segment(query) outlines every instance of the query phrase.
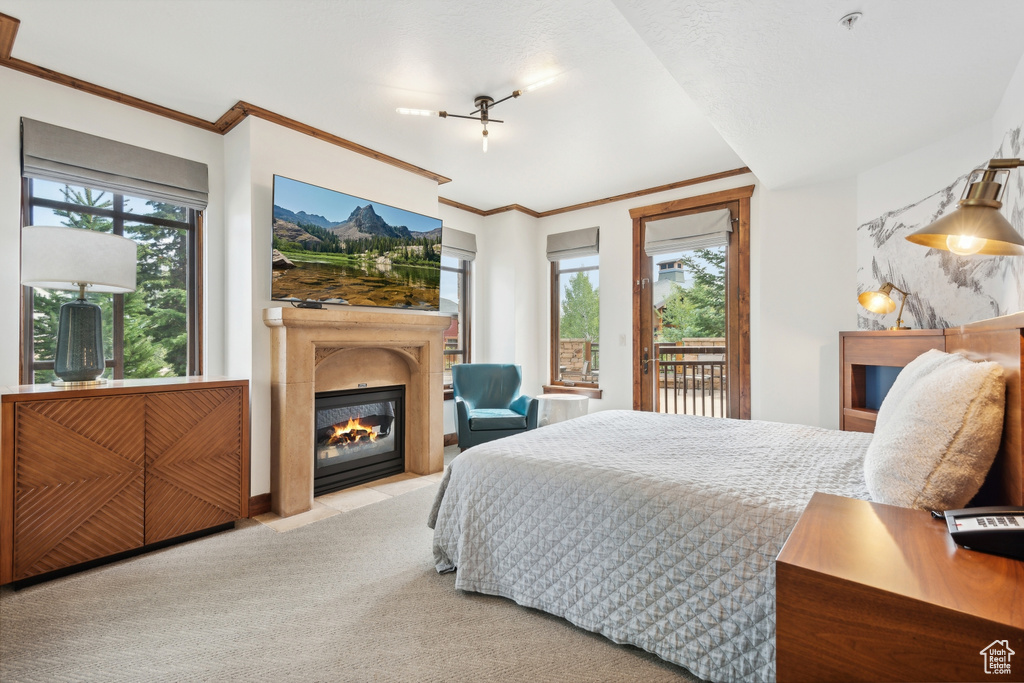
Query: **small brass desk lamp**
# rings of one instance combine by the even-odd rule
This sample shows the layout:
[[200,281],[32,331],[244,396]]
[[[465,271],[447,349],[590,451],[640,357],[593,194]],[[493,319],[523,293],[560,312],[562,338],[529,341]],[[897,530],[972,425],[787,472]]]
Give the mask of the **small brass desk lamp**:
[[888,330],[906,330],[911,328],[903,325],[902,315],[906,299],[910,294],[896,287],[891,282],[886,282],[876,291],[868,291],[859,295],[858,300],[861,305],[869,311],[881,314],[887,314],[895,310],[896,305],[890,295],[893,290],[903,294],[895,326],[889,327]]

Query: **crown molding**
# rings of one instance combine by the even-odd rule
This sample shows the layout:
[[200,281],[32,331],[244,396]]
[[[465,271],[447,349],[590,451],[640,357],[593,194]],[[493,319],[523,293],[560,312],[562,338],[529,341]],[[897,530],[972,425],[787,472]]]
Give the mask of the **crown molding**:
[[483,216],[487,215],[484,211],[475,207],[450,199],[438,195],[438,203],[478,215]]
[[689,197],[672,200],[658,204],[630,209],[629,213],[632,219],[640,219],[655,215],[687,210],[699,207],[706,207],[717,204],[722,204],[751,197],[756,188],[753,184],[724,190],[695,197]]
[[511,211],[518,211],[535,218],[543,217],[542,213],[533,210],[527,207],[517,204],[511,204],[487,210],[483,210],[454,200],[439,196],[438,203],[446,205],[484,217]]
[[20,20],[0,13],[0,59],[10,59],[16,37],[20,24]]
[[222,135],[227,133],[248,116],[255,116],[359,154],[433,180],[439,184],[449,183],[451,179],[330,133],[251,104],[240,101],[219,118],[215,123],[160,105],[12,57],[12,51],[20,20],[0,13],[0,65],[71,88],[214,133]]
[[322,130],[249,103],[240,101],[212,125],[219,127],[224,126],[224,134],[248,116],[252,116],[266,120],[281,126],[310,136],[401,169],[433,180],[439,184],[450,182],[450,178],[422,168]]
[[147,101],[55,71],[14,58],[0,59],[0,65],[46,80],[153,114],[202,129],[209,132],[218,133],[214,124],[203,119]]
[[721,179],[751,173],[747,166],[720,172],[635,191],[546,211],[540,213],[539,217],[545,217],[635,198],[643,196],[668,191],[684,187],[710,182]]
[[716,173],[622,194],[545,211],[538,212],[518,204],[513,204],[487,210],[480,209],[454,200],[439,196],[437,201],[442,204],[485,217],[499,213],[516,210],[536,218],[541,218],[626,200],[638,197],[667,191],[735,176],[747,174],[751,172],[747,166],[735,169]]
[[[254,116],[417,175],[431,179],[440,184],[451,182],[449,178],[293,119],[240,100],[213,123],[197,117],[12,57],[13,47],[21,21],[0,12],[0,65],[71,88],[214,133],[224,135],[249,116]],[[541,218],[615,202],[743,174],[750,172],[747,166],[731,170],[554,209],[540,212],[518,204],[513,204],[485,210],[439,196],[438,203],[485,217],[509,211],[518,211],[535,218]]]
[[527,207],[517,204],[511,204],[491,209],[482,211],[481,215],[485,216],[489,216],[501,213],[513,211],[518,211],[535,218],[541,218],[542,214]]

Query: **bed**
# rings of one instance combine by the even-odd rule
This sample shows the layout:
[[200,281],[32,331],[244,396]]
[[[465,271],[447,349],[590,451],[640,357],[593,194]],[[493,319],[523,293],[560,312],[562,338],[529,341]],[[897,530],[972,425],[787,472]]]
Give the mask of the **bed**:
[[[608,410],[475,447],[461,454],[447,469],[429,519],[435,531],[433,550],[437,571],[456,571],[456,588],[500,596],[556,615],[617,642],[633,644],[713,681],[774,680],[774,560],[814,491],[868,499],[862,460],[873,435],[784,424]],[[1000,502],[1020,504],[1020,357],[1022,316],[945,331],[947,347],[977,359],[995,359],[1005,368],[1008,388],[1003,443],[985,489]]]

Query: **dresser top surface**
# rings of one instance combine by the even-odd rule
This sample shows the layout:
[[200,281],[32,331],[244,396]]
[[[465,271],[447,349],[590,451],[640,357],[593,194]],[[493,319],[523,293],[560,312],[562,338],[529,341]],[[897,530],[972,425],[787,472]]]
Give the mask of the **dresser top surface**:
[[191,376],[181,377],[138,379],[110,380],[101,385],[85,387],[58,387],[46,384],[11,386],[0,386],[0,400],[7,402],[46,398],[81,398],[129,393],[143,393],[157,391],[170,391],[248,385],[248,380],[214,376]]

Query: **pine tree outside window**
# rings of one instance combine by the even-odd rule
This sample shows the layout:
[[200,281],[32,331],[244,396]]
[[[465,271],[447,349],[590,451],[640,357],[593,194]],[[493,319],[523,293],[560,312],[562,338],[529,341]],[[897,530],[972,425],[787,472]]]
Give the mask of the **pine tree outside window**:
[[[199,253],[201,215],[196,210],[85,187],[76,187],[39,179],[24,179],[25,225],[52,225],[109,232],[127,237],[138,243],[137,290],[119,295],[88,293],[86,298],[100,306],[103,313],[104,351],[107,369],[102,376],[109,379],[171,377],[199,374],[200,307],[198,299]],[[22,358],[22,383],[45,383],[54,379],[53,362],[60,304],[75,299],[76,292],[23,287]]]
[[597,387],[600,369],[599,340],[599,255],[563,259],[552,262],[552,326],[553,330],[552,339],[556,342],[552,346],[552,383],[568,386]]

